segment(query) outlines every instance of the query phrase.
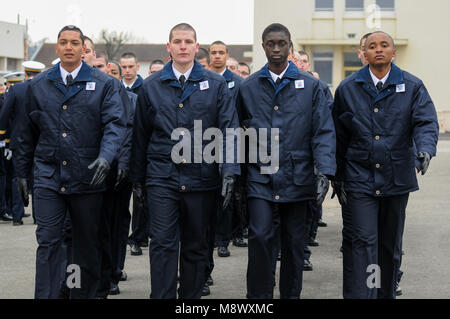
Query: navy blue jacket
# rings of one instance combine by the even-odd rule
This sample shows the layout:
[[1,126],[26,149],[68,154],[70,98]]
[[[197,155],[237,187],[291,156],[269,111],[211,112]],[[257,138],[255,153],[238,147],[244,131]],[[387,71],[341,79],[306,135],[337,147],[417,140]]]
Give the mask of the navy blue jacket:
[[93,189],[89,186],[96,169],[89,170],[88,166],[99,157],[105,158],[110,164],[117,158],[117,154],[125,136],[127,115],[120,95],[120,82],[83,62],[82,66],[78,75],[71,86],[67,88],[61,80],[59,64],[34,78],[28,85],[25,117],[18,136],[18,150],[16,154],[16,169],[18,177],[27,177],[34,160],[34,187],[48,188],[64,194],[91,193],[105,190],[104,185]]
[[18,83],[10,88],[5,96],[4,106],[0,110],[0,140],[4,140],[8,143],[10,141],[9,148],[14,150],[16,147],[16,137],[18,124],[24,116],[25,108],[26,94],[27,88],[31,80],[28,80],[22,83]]
[[[248,198],[259,198],[274,202],[294,202],[312,199],[316,198],[314,164],[321,174],[334,176],[336,168],[335,157],[335,133],[329,101],[325,97],[323,88],[319,81],[309,74],[298,69],[293,63],[289,62],[289,66],[279,86],[273,82],[267,65],[244,81],[241,85],[237,101],[241,123],[244,128],[268,129],[267,142],[269,151],[272,147],[271,136],[271,131],[274,127],[279,129],[279,135],[273,138],[279,142],[279,166],[274,174],[261,174],[260,167],[270,165],[263,163],[267,161],[258,155],[257,162],[247,164],[248,178]],[[262,141],[259,135],[258,144]]]
[[[142,183],[148,186],[162,186],[186,192],[211,190],[220,187],[220,177],[217,163],[194,163],[194,159],[188,159],[186,163],[175,164],[172,160],[171,153],[174,146],[180,140],[171,140],[171,134],[175,128],[184,128],[191,133],[191,153],[194,158],[194,120],[202,120],[202,133],[209,128],[215,127],[224,132],[226,128],[239,128],[239,123],[235,107],[224,78],[216,73],[206,70],[195,60],[192,71],[183,89],[174,74],[172,68],[172,63],[168,63],[162,71],[153,74],[145,80],[141,89],[138,93],[138,101],[135,115],[132,152],[132,160],[130,170],[130,179],[136,183]],[[235,163],[224,163],[222,172],[240,175],[239,164]],[[211,141],[202,141],[202,151],[207,144]]]
[[123,102],[127,107],[127,128],[125,137],[121,148],[118,155],[118,168],[124,170],[129,171],[129,164],[131,156],[132,137],[133,133],[133,127],[134,115],[136,107],[137,99],[137,95],[128,90],[122,89],[126,92],[126,96],[122,96]]
[[346,190],[352,192],[366,193],[377,197],[399,195],[418,190],[415,167],[416,152],[414,146],[414,142],[418,152],[424,151],[435,157],[439,130],[436,112],[432,101],[422,81],[392,64],[390,75],[381,92],[377,92],[369,72],[369,65],[363,68],[343,81],[336,91],[333,113],[337,136],[337,149],[338,179],[344,181]]
[[138,74],[137,77],[136,81],[132,84],[134,85],[128,90],[136,95],[142,85],[144,81],[142,77]]
[[239,90],[240,85],[243,81],[244,79],[238,75],[232,72],[228,69],[226,69],[223,75],[227,83],[227,85],[232,96],[235,99]]

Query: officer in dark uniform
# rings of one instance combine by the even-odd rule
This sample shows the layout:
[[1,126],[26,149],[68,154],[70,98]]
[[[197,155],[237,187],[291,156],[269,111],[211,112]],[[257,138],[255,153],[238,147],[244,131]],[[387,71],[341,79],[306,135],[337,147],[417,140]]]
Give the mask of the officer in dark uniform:
[[[224,212],[222,208],[224,201],[218,201],[217,210],[217,214],[212,214],[210,229],[210,266],[207,277],[208,279],[201,295],[205,296],[210,294],[209,285],[213,285],[213,281],[210,275],[214,267],[213,253],[215,244],[218,246],[218,257],[227,257],[231,255],[228,249],[229,242],[233,238],[234,244],[245,248],[247,245],[243,240],[243,223],[242,218],[239,214],[240,210],[235,209],[236,203],[236,196],[241,197],[236,191],[242,189],[240,186],[241,182],[240,177],[236,181],[236,185],[233,198],[230,204]],[[211,65],[210,70],[223,76],[226,80],[229,92],[235,102],[240,83],[244,80],[240,76],[228,70],[226,64],[229,57],[228,49],[225,43],[221,41],[214,41],[209,48],[209,55],[208,59]]]
[[19,130],[16,164],[20,192],[25,205],[28,205],[27,177],[33,163],[34,191],[37,227],[36,234],[38,245],[36,257],[36,298],[57,298],[60,290],[62,251],[63,227],[66,211],[70,212],[73,241],[73,263],[72,268],[74,279],[71,294],[72,298],[94,298],[99,284],[100,274],[98,252],[98,228],[104,187],[104,180],[124,138],[126,127],[126,116],[119,92],[120,82],[83,63],[80,56],[85,48],[83,35],[80,29],[74,26],[65,26],[59,33],[56,47],[61,63],[36,77],[29,85],[27,92],[26,112],[23,124]]
[[[106,299],[108,295],[116,295],[121,293],[118,284],[122,276],[121,260],[125,258],[126,246],[126,239],[128,235],[130,220],[129,206],[132,192],[132,186],[128,179],[129,161],[131,153],[132,133],[132,126],[137,95],[127,90],[123,86],[119,86],[123,105],[127,114],[127,132],[117,157],[111,166],[111,169],[105,181],[107,189],[104,194],[101,221],[102,219],[102,225],[99,232],[100,236],[99,240],[101,247],[101,282],[97,294],[97,298]],[[100,51],[96,51],[96,57],[94,60],[94,65],[103,72],[107,72],[108,61],[105,53]],[[124,241],[122,228],[126,228],[126,236]]]
[[[222,183],[217,162],[210,163],[198,156],[208,143],[200,138],[206,129],[217,127],[222,133],[225,141],[225,128],[237,128],[239,124],[235,108],[225,78],[205,69],[194,58],[199,46],[195,31],[190,25],[183,23],[176,26],[171,30],[167,49],[172,58],[162,71],[155,73],[145,80],[139,93],[134,126],[131,169],[131,176],[137,190],[146,187],[148,207],[151,215],[150,232],[152,236],[150,244],[151,276],[151,298],[176,298],[178,259],[180,253],[180,278],[179,297],[185,299],[200,298],[206,279],[208,263],[208,230],[212,213],[216,212],[217,191],[222,184],[222,194],[226,196],[223,205],[227,206],[230,201],[236,175],[240,174],[239,164],[235,162],[222,164]],[[176,150],[180,143],[188,143],[181,156]],[[193,147],[194,160],[187,154]],[[194,120],[202,122],[196,122],[196,129],[194,134]]]
[[[136,197],[136,194],[133,195],[132,233],[127,240],[131,247],[130,249],[131,255],[137,256],[142,255],[142,251],[141,247],[148,247],[149,227],[149,217],[147,214],[146,200],[143,201],[143,208],[138,205],[139,202]],[[120,59],[120,63],[123,76],[122,82],[127,91],[137,94],[143,83],[143,78],[137,73],[140,66],[134,53],[130,52],[125,52]]]
[[[251,156],[255,151],[250,143],[249,163],[247,167],[249,223],[249,250],[247,274],[247,298],[273,298],[273,247],[276,241],[275,230],[276,219],[279,218],[281,235],[281,251],[280,294],[283,299],[294,299],[300,297],[302,282],[303,252],[305,236],[305,223],[308,201],[315,199],[321,204],[327,192],[329,180],[335,173],[335,132],[330,109],[318,80],[297,68],[293,63],[288,62],[289,50],[291,39],[289,30],[281,24],[272,24],[265,29],[262,36],[264,49],[269,63],[242,83],[238,97],[238,108],[242,125],[247,128],[246,135],[263,128],[268,131],[266,137],[260,136],[257,141],[259,148],[266,143],[269,147],[268,156],[259,156],[254,164]],[[314,163],[318,170],[317,183],[314,174]],[[271,166],[264,164],[271,161]]]
[[[415,159],[419,164],[417,170],[424,174],[427,170],[431,157],[435,156],[438,137],[438,125],[436,112],[432,101],[422,81],[414,76],[402,70],[391,62],[396,54],[394,40],[386,33],[380,31],[372,33],[367,39],[365,54],[369,64],[342,82],[336,92],[333,113],[337,136],[337,160],[338,170],[334,186],[341,202],[350,214],[352,246],[351,257],[353,262],[351,278],[345,277],[344,287],[350,285],[348,298],[396,298],[395,289],[401,255],[401,244],[404,227],[406,209],[409,193],[419,189],[415,172]],[[345,228],[349,218],[343,219]]]
[[[0,219],[3,221],[7,221],[9,222],[13,220],[12,216],[9,213],[7,209],[6,200],[5,188],[6,184],[6,172],[4,166],[4,160],[1,155],[0,158],[0,215]],[[5,93],[1,93],[0,96],[0,110],[2,110],[3,105],[4,101]],[[0,141],[1,145],[0,146],[0,156],[1,154],[1,149],[2,151],[5,147],[5,141]],[[0,132],[1,133],[7,133],[5,132]],[[6,91],[6,86],[5,89]]]
[[5,149],[5,164],[8,178],[7,183],[10,187],[11,211],[13,218],[13,225],[18,226],[23,225],[22,217],[28,217],[29,215],[25,213],[22,201],[18,192],[17,185],[17,180],[14,168],[12,164],[11,159],[17,147],[16,142],[17,129],[24,116],[26,95],[27,88],[31,80],[45,69],[45,65],[36,61],[27,61],[22,64],[24,68],[25,76],[25,82],[16,84],[9,89],[4,105],[0,110],[0,141],[3,139],[1,135],[5,133],[5,140],[6,144]]

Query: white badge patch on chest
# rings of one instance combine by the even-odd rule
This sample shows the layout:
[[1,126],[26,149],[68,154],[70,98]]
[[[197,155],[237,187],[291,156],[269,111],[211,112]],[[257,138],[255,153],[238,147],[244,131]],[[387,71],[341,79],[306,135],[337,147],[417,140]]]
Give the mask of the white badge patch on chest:
[[209,83],[208,81],[204,81],[199,83],[200,87],[200,89],[201,91],[209,89]]
[[235,87],[235,83],[236,82],[232,81],[228,83],[228,88],[231,89]]
[[305,85],[304,87],[304,80],[296,80],[295,83],[295,88],[298,89],[304,89]]
[[405,84],[398,84],[396,87],[396,92],[398,93],[402,93],[406,91],[406,89]]
[[86,86],[86,90],[93,91],[95,90],[96,84],[95,82],[87,82]]

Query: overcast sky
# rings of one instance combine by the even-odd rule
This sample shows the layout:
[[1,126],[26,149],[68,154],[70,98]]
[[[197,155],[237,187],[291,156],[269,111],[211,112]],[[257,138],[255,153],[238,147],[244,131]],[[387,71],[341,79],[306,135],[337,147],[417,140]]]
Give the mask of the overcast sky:
[[35,42],[47,37],[51,42],[55,42],[59,29],[68,24],[74,24],[80,27],[85,34],[96,39],[101,29],[105,28],[111,31],[123,31],[130,32],[142,42],[159,43],[167,43],[170,28],[180,22],[188,22],[197,30],[199,42],[203,44],[211,43],[216,40],[221,40],[229,44],[253,44],[253,0],[134,0],[129,1],[95,0],[50,0],[36,1],[14,0],[3,4],[0,13],[0,21],[16,23],[18,14],[20,14],[20,23],[25,25],[25,19],[28,19],[30,39]]

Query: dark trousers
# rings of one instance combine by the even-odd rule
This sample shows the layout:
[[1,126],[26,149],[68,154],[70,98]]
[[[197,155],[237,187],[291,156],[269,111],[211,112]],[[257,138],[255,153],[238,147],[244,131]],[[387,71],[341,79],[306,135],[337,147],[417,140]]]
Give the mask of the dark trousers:
[[310,208],[312,212],[312,217],[310,230],[309,232],[309,236],[308,240],[311,239],[316,239],[318,229],[318,225],[319,221],[322,217],[322,205],[318,205],[316,200],[312,200],[311,202],[310,200]]
[[116,276],[112,281],[116,283],[120,278],[121,274],[124,269],[127,247],[128,238],[130,226],[131,218],[129,207],[132,194],[132,184],[128,181],[124,181],[119,187],[116,193],[117,194],[116,203],[116,208],[118,212],[116,216],[118,220],[116,220],[114,234],[117,234],[119,240],[116,247],[114,251],[117,251],[117,258],[113,253],[113,263],[115,267]]
[[24,206],[20,195],[18,189],[17,178],[15,174],[13,163],[11,160],[5,160],[4,162],[6,174],[6,182],[5,180],[7,206],[13,218],[13,221],[21,221],[24,215]]
[[129,211],[129,204],[131,197],[131,185],[128,181],[124,181],[117,189],[114,188],[116,180],[117,170],[115,169],[110,172],[106,181],[108,188],[104,195],[101,222],[101,226],[99,229],[99,242],[101,246],[101,282],[97,293],[97,297],[102,298],[106,298],[109,293],[111,283],[118,283],[122,272],[121,263],[125,256],[128,233],[128,230],[124,237],[123,230],[126,223],[129,231],[130,214]]
[[212,212],[215,212],[217,191],[183,193],[163,187],[152,187],[147,187],[147,201],[152,220],[150,224],[152,236],[150,244],[151,286],[151,298],[158,299],[176,299],[178,259],[180,255],[180,277],[179,298],[184,299],[199,299],[206,279],[207,270],[209,263],[208,253],[209,243],[208,230]]
[[243,196],[245,196],[243,188],[238,179],[235,191],[233,195],[232,199],[229,205],[226,209],[226,211],[223,211],[222,206],[218,207],[218,214],[216,230],[216,245],[221,246],[228,247],[230,241],[234,238],[243,238],[243,230],[245,222],[244,218],[243,210],[246,209],[242,206],[246,204],[243,200]]
[[281,250],[282,258],[280,272],[280,295],[282,299],[299,299],[302,287],[303,255],[305,232],[305,222],[307,211],[307,201],[291,203],[275,204],[265,200],[253,198],[248,198],[249,218],[249,225],[247,283],[247,294],[249,298],[258,299],[273,299],[273,270],[274,248],[277,242],[274,218],[274,212],[277,205],[280,220]]
[[102,201],[102,193],[89,194],[61,195],[52,190],[37,187],[34,191],[36,210],[36,217],[37,225],[36,234],[38,245],[36,256],[36,274],[35,299],[58,298],[60,290],[61,272],[64,252],[61,248],[63,237],[63,228],[66,212],[69,211],[71,220],[73,240],[72,244],[73,252],[73,264],[78,265],[80,269],[81,288],[71,288],[71,297],[78,299],[94,298],[100,281],[100,274],[98,250],[98,227]]
[[353,269],[352,246],[353,235],[352,220],[352,216],[351,212],[348,208],[348,205],[341,207],[342,216],[343,222],[342,237],[343,271],[343,298],[345,299],[354,298],[352,290],[354,286],[353,281]]
[[132,228],[132,234],[129,236],[128,241],[129,244],[134,244],[138,245],[143,242],[148,242],[149,238],[149,220],[150,216],[148,214],[147,200],[144,200],[144,207],[142,208],[139,207],[137,199],[133,196],[133,213],[131,218]]
[[[390,197],[378,198],[368,195],[357,193],[349,193],[347,207],[351,215],[351,229],[353,230],[352,247],[353,275],[353,286],[352,293],[354,298],[365,298],[369,299],[380,298],[387,298],[392,299],[396,298],[395,289],[401,258],[401,246],[405,220],[405,212],[409,196],[408,194]],[[372,273],[367,269],[371,265],[379,265],[380,274],[380,289],[370,288],[367,282]]]
[[210,277],[214,268],[214,247],[216,243],[217,233],[216,235],[218,223],[218,217],[222,211],[223,203],[223,198],[221,195],[221,190],[218,190],[216,197],[217,198],[216,205],[216,210],[211,213],[210,220],[210,224],[208,228],[208,234],[207,234],[209,242],[208,245],[208,265],[206,269],[206,276],[205,274],[206,281]]

